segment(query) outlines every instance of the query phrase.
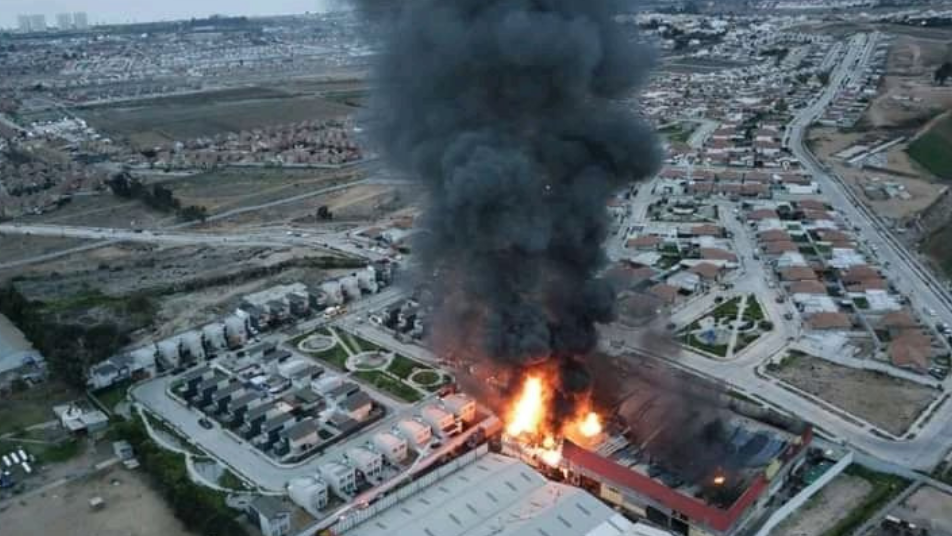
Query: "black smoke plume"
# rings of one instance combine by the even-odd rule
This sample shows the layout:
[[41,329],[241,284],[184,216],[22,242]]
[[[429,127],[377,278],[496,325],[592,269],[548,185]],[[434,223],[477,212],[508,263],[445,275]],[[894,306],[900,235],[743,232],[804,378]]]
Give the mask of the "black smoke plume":
[[620,189],[655,172],[660,157],[652,130],[618,99],[632,97],[653,64],[653,54],[616,20],[623,3],[612,0],[408,0],[368,10],[376,31],[383,31],[371,102],[372,136],[390,165],[422,181],[428,193],[420,238],[414,246],[427,279],[442,302],[433,330],[449,341],[444,347],[471,343],[477,353],[510,363],[527,364],[553,356],[565,360],[589,354],[596,345],[596,325],[613,319],[614,294],[609,284],[597,276],[606,259],[602,249],[610,224],[606,203]]

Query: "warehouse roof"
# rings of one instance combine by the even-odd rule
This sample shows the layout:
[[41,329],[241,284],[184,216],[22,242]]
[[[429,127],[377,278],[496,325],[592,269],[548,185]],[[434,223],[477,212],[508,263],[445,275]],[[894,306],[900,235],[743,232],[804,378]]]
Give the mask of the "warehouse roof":
[[488,453],[474,463],[438,481],[414,495],[362,523],[354,532],[364,536],[455,536],[459,535],[474,536],[572,536],[579,535],[616,536],[641,533],[633,531],[632,523],[583,490],[549,481],[527,465],[515,459]]

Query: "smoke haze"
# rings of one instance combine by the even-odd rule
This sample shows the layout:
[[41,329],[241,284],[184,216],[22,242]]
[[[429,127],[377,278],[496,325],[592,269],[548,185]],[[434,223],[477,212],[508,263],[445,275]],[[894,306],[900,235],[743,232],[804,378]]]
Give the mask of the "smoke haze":
[[429,193],[416,251],[422,262],[424,275],[443,302],[435,326],[437,348],[470,343],[479,353],[508,363],[527,364],[553,356],[565,361],[589,354],[596,345],[596,325],[613,319],[614,293],[608,283],[596,276],[606,260],[602,247],[609,229],[606,201],[619,189],[656,171],[660,158],[651,129],[615,99],[630,96],[647,77],[654,56],[613,20],[615,15],[626,11],[621,2],[604,0],[414,0],[371,11],[384,32],[372,101],[373,137],[391,165],[422,181]]

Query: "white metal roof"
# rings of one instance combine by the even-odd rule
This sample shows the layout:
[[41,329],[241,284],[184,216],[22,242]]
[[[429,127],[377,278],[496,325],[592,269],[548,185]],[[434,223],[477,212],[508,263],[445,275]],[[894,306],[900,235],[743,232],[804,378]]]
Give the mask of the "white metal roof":
[[632,523],[581,489],[549,481],[527,465],[517,460],[494,454],[488,454],[474,463],[465,467],[355,527],[352,532],[364,536],[504,536],[617,536],[635,534]]

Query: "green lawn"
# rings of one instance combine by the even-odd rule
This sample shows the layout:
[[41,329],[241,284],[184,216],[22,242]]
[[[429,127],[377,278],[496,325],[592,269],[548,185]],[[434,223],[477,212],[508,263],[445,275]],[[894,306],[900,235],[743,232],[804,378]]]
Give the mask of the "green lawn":
[[353,334],[348,333],[349,338],[347,340],[350,347],[356,352],[382,351],[386,351],[386,349],[366,339]]
[[59,463],[67,461],[80,455],[85,451],[85,446],[80,440],[74,439],[70,439],[56,444],[49,445],[29,444],[23,446],[32,455],[36,457],[37,461],[42,464],[51,463]]
[[407,402],[416,402],[422,398],[422,394],[414,388],[393,377],[381,371],[360,371],[352,373],[354,376],[378,389],[386,392],[394,396]]
[[741,297],[737,296],[723,303],[713,310],[711,314],[716,320],[727,319],[733,320],[737,318]]
[[330,349],[322,352],[304,352],[308,355],[325,362],[342,371],[346,370],[346,362],[349,356],[349,355],[345,347],[340,344],[338,344]]
[[897,476],[876,472],[854,463],[845,470],[846,474],[862,478],[873,485],[873,489],[864,499],[863,503],[848,513],[830,530],[822,536],[846,536],[852,533],[910,484],[908,480]]
[[722,357],[727,356],[728,345],[709,345],[700,341],[692,334],[687,334],[682,337],[682,342],[688,346],[702,351]]
[[694,130],[692,125],[681,123],[675,123],[677,124],[670,125],[658,131],[665,136],[669,140],[673,142],[686,143],[692,134]]
[[132,382],[126,381],[92,393],[93,396],[111,413],[114,407],[125,399],[127,391]]
[[231,471],[227,469],[225,469],[217,481],[219,485],[225,488],[236,490],[242,490],[246,489],[246,484]]
[[931,128],[910,144],[907,150],[909,156],[937,177],[944,179],[952,179],[952,151],[949,150],[952,145],[952,115],[939,121]]
[[948,276],[952,276],[952,248],[947,247],[952,239],[952,226],[948,225],[942,225],[923,242],[922,248],[942,269]]
[[402,379],[406,379],[415,369],[430,369],[430,367],[404,356],[397,354],[387,369],[390,373]]
[[19,430],[32,425],[54,420],[55,416],[52,411],[52,406],[81,398],[81,394],[58,382],[48,382],[37,386],[32,387],[21,393],[3,396],[0,400],[0,435]]
[[755,296],[752,294],[748,296],[747,303],[744,313],[744,319],[755,323],[765,319],[765,316],[761,305]]

